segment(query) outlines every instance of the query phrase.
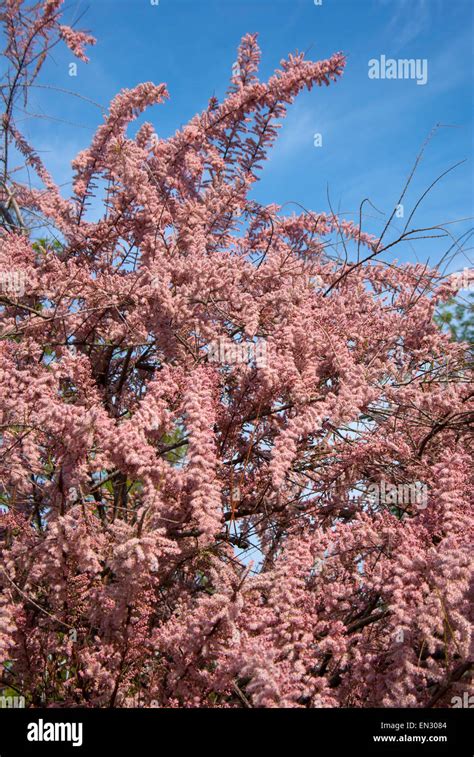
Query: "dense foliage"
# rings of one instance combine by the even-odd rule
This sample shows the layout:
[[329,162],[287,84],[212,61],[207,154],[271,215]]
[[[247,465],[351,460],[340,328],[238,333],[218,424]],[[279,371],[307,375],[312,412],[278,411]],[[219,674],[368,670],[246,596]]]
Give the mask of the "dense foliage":
[[[333,214],[302,211],[290,216],[248,198],[285,110],[302,89],[337,81],[346,65],[342,53],[316,63],[291,55],[267,82],[259,82],[257,35],[244,36],[225,100],[211,99],[207,109],[169,139],[160,139],[147,121],[132,133],[128,126],[148,107],[167,99],[166,85],[148,82],[117,94],[89,146],[74,159],[73,197],[66,199],[19,128],[14,111],[59,37],[81,58],[92,37],[59,24],[62,0],[44,0],[27,9],[20,0],[5,0],[0,14],[6,34],[1,199],[0,484],[1,488],[0,639],[3,685],[25,696],[28,706],[305,707],[445,705],[467,688],[472,659],[470,606],[473,485],[469,442],[472,396],[463,343],[450,340],[433,318],[436,308],[454,294],[454,284],[420,264],[388,265],[381,260],[388,244]],[[41,184],[20,182],[12,164],[21,159]],[[90,198],[103,199],[104,215],[95,223],[86,214]]]

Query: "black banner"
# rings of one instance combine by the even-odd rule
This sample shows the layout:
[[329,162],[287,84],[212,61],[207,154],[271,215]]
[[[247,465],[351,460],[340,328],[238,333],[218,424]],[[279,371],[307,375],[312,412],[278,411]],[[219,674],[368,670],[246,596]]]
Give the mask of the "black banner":
[[425,710],[389,709],[274,710],[160,709],[20,709],[0,709],[0,757],[18,757],[22,755],[109,755],[114,754],[155,755],[188,749],[206,750],[210,754],[238,750],[242,753],[267,754],[270,747],[294,748],[314,755],[346,754],[401,755],[449,755],[453,757],[470,757],[474,754],[472,735],[472,715],[469,708]]

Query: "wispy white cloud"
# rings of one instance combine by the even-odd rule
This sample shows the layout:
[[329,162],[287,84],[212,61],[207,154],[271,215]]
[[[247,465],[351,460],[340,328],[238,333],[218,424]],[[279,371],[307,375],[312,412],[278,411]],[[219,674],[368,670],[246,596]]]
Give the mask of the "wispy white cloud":
[[422,33],[427,31],[433,20],[442,9],[443,4],[443,0],[398,0],[394,4],[393,0],[376,0],[379,5],[394,7],[394,11],[388,25],[387,34],[391,37],[394,49],[402,48],[417,38]]
[[321,134],[324,143],[325,136],[334,128],[334,116],[329,114],[321,104],[314,101],[303,95],[295,104],[289,107],[287,116],[282,123],[276,143],[268,155],[270,163],[281,165],[296,158],[306,150],[314,148],[315,134]]

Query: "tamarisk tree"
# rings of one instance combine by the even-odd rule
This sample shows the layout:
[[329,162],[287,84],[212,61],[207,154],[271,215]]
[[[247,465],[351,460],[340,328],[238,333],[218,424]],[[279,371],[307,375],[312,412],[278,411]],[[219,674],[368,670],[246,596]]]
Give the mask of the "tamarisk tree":
[[[256,34],[243,37],[225,100],[211,99],[206,109],[165,140],[139,115],[168,98],[166,86],[149,82],[118,92],[89,146],[73,160],[73,189],[67,200],[21,131],[16,114],[53,46],[62,39],[81,60],[92,36],[60,24],[61,0],[44,0],[26,8],[20,0],[3,0],[1,15],[5,38],[0,199],[0,487],[1,499],[0,624],[1,684],[26,698],[27,706],[300,707],[441,706],[467,689],[471,667],[470,615],[472,474],[468,465],[472,391],[464,343],[452,341],[432,319],[437,305],[451,298],[455,286],[432,267],[386,263],[389,226],[377,237],[333,213],[299,209],[290,216],[275,204],[261,205],[250,194],[289,104],[304,90],[338,81],[346,63],[341,52],[319,63],[291,54],[266,83],[258,80],[259,51]],[[421,235],[409,222],[398,242]],[[104,209],[97,221],[90,221],[89,202]],[[36,180],[21,181],[20,162]]]

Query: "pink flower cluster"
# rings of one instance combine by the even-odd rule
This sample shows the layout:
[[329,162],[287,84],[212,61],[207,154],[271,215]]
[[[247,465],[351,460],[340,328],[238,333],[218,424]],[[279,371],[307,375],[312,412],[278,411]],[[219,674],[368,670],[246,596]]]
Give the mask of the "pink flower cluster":
[[[74,160],[74,196],[66,201],[12,119],[9,134],[44,186],[40,189],[14,184],[18,204],[55,230],[39,243],[21,229],[1,229],[0,269],[25,272],[25,296],[0,298],[0,587],[0,650],[4,685],[12,685],[33,706],[127,706],[138,700],[146,707],[256,707],[439,706],[467,687],[472,658],[472,471],[469,467],[468,422],[472,415],[472,388],[465,371],[465,345],[451,342],[432,322],[435,304],[445,296],[435,271],[418,265],[387,266],[375,256],[377,240],[352,222],[322,213],[282,214],[276,205],[262,207],[247,197],[288,106],[302,89],[339,80],[346,62],[340,53],[317,63],[292,55],[266,83],[257,79],[259,55],[256,34],[243,38],[228,93],[168,140],[158,139],[147,122],[131,137],[127,126],[142,110],[167,98],[165,86],[146,83],[119,93],[87,149]],[[395,485],[421,481],[427,484],[428,501],[425,509],[391,506],[367,496],[370,485],[383,479]],[[247,360],[224,364],[208,359],[209,346],[219,342],[266,341],[266,360],[260,366]],[[79,58],[91,37],[56,24],[60,2],[40,2],[30,30],[43,21],[42,34],[59,34]],[[329,244],[342,236],[350,248],[365,247],[371,260],[352,266],[327,253]],[[103,216],[96,222],[86,220],[86,205],[96,186],[105,187]],[[8,25],[18,27],[18,2],[5,5]]]

